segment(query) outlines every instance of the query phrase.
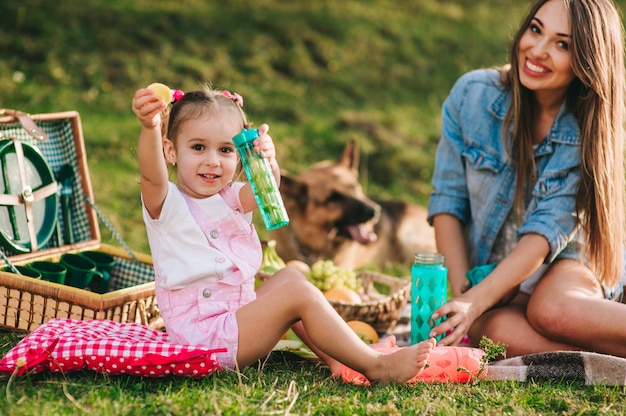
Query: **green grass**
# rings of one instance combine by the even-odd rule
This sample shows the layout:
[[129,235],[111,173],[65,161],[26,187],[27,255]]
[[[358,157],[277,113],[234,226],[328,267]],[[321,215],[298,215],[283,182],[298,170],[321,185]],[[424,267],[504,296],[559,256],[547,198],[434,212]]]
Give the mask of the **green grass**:
[[[124,415],[204,415],[211,414],[240,415],[300,414],[321,415],[408,415],[413,414],[462,415],[547,415],[566,414],[595,415],[624,414],[626,407],[623,399],[624,389],[619,387],[589,386],[569,382],[553,383],[482,382],[466,384],[423,384],[391,386],[357,387],[333,379],[326,368],[315,363],[299,361],[290,355],[274,354],[266,361],[244,370],[239,374],[231,372],[218,373],[202,379],[178,378],[143,378],[127,376],[110,376],[87,372],[60,375],[42,374],[11,379],[0,398],[0,414],[11,415],[68,414]],[[8,380],[8,376],[2,376],[1,380]]]
[[[129,108],[134,90],[156,80],[187,91],[205,82],[243,94],[247,113],[257,125],[268,122],[277,147],[282,168],[297,173],[318,160],[338,157],[348,139],[357,138],[362,152],[362,182],[368,194],[425,203],[428,196],[441,104],[457,76],[472,68],[504,62],[511,33],[525,6],[503,0],[485,2],[424,0],[413,3],[401,1],[281,1],[277,0],[214,2],[198,0],[176,1],[105,1],[57,2],[30,0],[26,2],[3,2],[0,6],[0,106],[34,113],[77,109],[81,113],[96,202],[133,247],[148,252],[141,216],[137,179],[136,144],[139,125]],[[502,16],[516,16],[503,21]]]
[[[402,199],[424,204],[428,197],[442,103],[457,77],[470,69],[507,62],[509,42],[528,3],[505,0],[423,0],[411,2],[400,0],[230,1],[178,0],[90,0],[59,2],[42,0],[0,1],[0,106],[32,113],[75,110],[81,113],[96,203],[133,248],[148,253],[140,207],[136,153],[138,125],[129,107],[134,90],[155,81],[188,91],[206,82],[244,95],[246,111],[255,124],[269,123],[283,169],[297,173],[318,160],[338,157],[348,139],[357,138],[361,151],[361,179],[366,192],[373,196]],[[277,360],[259,368],[246,369],[240,377],[227,373],[201,380],[110,377],[86,372],[61,376],[49,374],[13,379],[0,400],[0,414],[356,414],[624,414],[624,388],[590,387],[567,383],[482,383],[467,385],[428,385],[357,388],[332,380],[324,368]],[[13,333],[0,334],[0,352],[5,352],[20,339]],[[105,228],[102,240],[115,243]],[[8,376],[0,376],[0,382],[8,384]]]

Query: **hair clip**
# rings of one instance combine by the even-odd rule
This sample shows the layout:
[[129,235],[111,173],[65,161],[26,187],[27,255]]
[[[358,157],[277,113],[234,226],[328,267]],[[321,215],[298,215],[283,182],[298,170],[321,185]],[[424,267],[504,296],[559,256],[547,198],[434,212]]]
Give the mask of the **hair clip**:
[[228,91],[224,90],[222,93],[224,96],[234,101],[239,107],[243,107],[243,97],[240,95],[236,93],[232,93],[232,94]]
[[183,98],[184,94],[185,93],[181,90],[173,90],[172,93],[172,98],[171,103],[173,104],[179,101]]

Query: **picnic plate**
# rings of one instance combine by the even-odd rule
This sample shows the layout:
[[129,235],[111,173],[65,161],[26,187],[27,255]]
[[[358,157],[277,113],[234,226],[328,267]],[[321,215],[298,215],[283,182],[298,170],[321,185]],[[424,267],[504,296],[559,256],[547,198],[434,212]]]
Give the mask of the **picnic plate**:
[[[58,193],[53,193],[40,199],[36,198],[37,190],[54,183],[55,179],[51,169],[41,152],[36,148],[26,143],[20,143],[19,153],[14,140],[5,140],[0,146],[0,157],[2,168],[1,175],[0,190],[4,197],[15,199],[18,205],[0,203],[0,209],[4,211],[6,215],[0,215],[0,245],[23,253],[30,252],[35,247],[42,247],[50,240],[56,228],[58,209]],[[31,238],[29,231],[29,213],[25,208],[27,203],[32,204],[32,216],[31,220],[34,224],[34,234]]]

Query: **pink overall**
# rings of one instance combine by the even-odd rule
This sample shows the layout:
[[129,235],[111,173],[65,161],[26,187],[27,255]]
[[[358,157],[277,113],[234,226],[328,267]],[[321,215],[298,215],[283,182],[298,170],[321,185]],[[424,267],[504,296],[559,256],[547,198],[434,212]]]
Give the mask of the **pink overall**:
[[[171,342],[184,344],[199,345],[214,349],[227,348],[227,352],[215,354],[222,367],[235,369],[239,332],[235,313],[237,309],[255,299],[254,284],[255,275],[261,263],[261,244],[253,225],[247,222],[238,208],[238,202],[230,186],[219,192],[232,210],[227,217],[215,223],[189,198],[185,196],[190,212],[206,236],[208,243],[230,259],[235,264],[234,273],[227,275],[214,277],[206,282],[181,289],[171,290],[160,288],[157,280],[156,291],[157,301]],[[209,263],[215,259],[198,259]]]

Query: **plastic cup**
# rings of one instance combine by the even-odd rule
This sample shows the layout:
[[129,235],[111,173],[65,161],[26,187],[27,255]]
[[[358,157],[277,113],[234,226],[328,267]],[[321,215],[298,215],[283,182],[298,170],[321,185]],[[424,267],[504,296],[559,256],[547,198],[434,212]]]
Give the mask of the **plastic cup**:
[[34,270],[40,274],[42,280],[49,281],[55,283],[64,284],[66,278],[67,270],[64,266],[58,263],[47,261],[35,261],[30,263],[27,267]]
[[[22,266],[16,265],[14,266],[21,275],[29,277],[36,279],[41,279],[42,277],[41,273],[38,271],[33,269],[26,266]],[[9,266],[7,266],[2,269],[3,271],[13,273],[13,272]]]
[[64,284],[79,288],[88,288],[95,276],[96,277],[103,278],[102,274],[98,271],[95,263],[87,258],[78,254],[66,253],[61,256],[60,263],[67,268],[67,273]]
[[101,274],[101,276],[95,276],[90,286],[93,291],[101,294],[109,291],[110,274],[116,262],[115,258],[111,255],[100,251],[86,251],[80,253],[80,255],[90,260],[95,264],[97,269]]

